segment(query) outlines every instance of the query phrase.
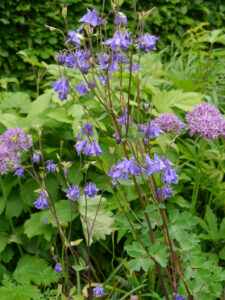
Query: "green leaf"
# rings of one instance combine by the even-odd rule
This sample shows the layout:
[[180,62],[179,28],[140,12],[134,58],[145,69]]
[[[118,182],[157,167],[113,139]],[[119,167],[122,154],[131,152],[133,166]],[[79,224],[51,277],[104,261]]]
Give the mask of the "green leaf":
[[225,260],[225,246],[220,250],[219,255],[219,257],[224,260]]
[[17,108],[19,108],[21,113],[27,113],[29,108],[30,102],[30,95],[24,92],[4,92],[0,94],[0,100],[2,97],[2,109]]
[[149,258],[145,258],[139,257],[140,258],[131,259],[128,263],[129,267],[131,271],[140,271],[142,267],[142,269],[146,272],[149,270],[150,264]]
[[[105,209],[106,203],[106,199],[100,196],[95,195],[97,196],[95,196],[91,198],[87,197],[87,209],[86,206],[86,201],[84,196],[83,195],[81,199],[79,199],[79,208],[82,215],[85,216],[85,212],[86,214],[86,219],[89,230],[91,230],[93,223],[94,219],[95,221],[91,235],[90,242],[92,243],[94,238],[94,240],[106,239],[106,235],[110,235],[112,231],[112,227],[111,227],[114,222],[113,215],[111,211],[106,211]],[[82,217],[81,220],[84,234],[87,242],[87,227]],[[100,198],[101,199],[101,203],[99,209],[98,211],[98,206],[100,202]],[[95,218],[97,212],[97,216],[95,220]]]
[[3,197],[0,197],[0,215],[2,213],[5,207],[5,202]]
[[27,119],[31,121],[33,119],[36,117],[37,117],[42,113],[49,107],[50,101],[52,97],[52,95],[47,93],[40,96],[34,101],[31,103],[27,117]]
[[215,240],[219,239],[218,229],[217,224],[217,220],[216,216],[213,212],[209,206],[206,207],[206,212],[205,217],[206,221],[207,221],[210,232],[211,238],[212,236],[214,241]]
[[0,232],[0,252],[2,252],[5,248],[8,242],[9,236],[8,238],[8,233],[4,232]]
[[65,123],[72,123],[72,118],[68,116],[68,115],[64,108],[62,107],[63,108],[58,108],[53,111],[49,113],[48,112],[48,117],[49,117],[57,121]]
[[153,256],[158,263],[163,267],[166,267],[167,265],[167,258],[169,254],[169,252],[167,250],[167,246],[164,244],[159,243],[161,242],[156,242],[150,247],[149,251],[151,256]]
[[[50,267],[48,265],[46,261],[35,256],[25,255],[24,256],[20,258],[17,264],[16,270],[14,272],[13,276],[15,280],[19,283],[26,284],[28,284],[32,282],[38,285],[43,284],[46,286],[48,286],[44,283],[46,279],[46,272],[49,277],[52,281],[46,283],[49,284],[52,282],[56,282],[57,280],[57,275],[55,278],[55,271]],[[47,271],[44,270],[47,269]]]

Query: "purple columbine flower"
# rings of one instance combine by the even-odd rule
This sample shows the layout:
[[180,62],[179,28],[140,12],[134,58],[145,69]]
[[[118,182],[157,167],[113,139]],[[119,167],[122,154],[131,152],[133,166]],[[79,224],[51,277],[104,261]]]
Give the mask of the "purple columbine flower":
[[164,171],[163,169],[163,175],[161,179],[163,181],[169,185],[173,183],[176,184],[178,183],[178,178],[177,180],[178,174],[177,175],[176,171],[178,168],[178,166],[173,169],[167,167]]
[[123,170],[115,165],[115,167],[114,168],[110,168],[109,173],[108,171],[108,176],[112,177],[115,183],[117,179],[118,178],[129,179],[129,175],[123,172]]
[[105,69],[106,65],[107,66],[110,59],[110,55],[104,52],[104,53],[97,54],[98,60],[98,64],[102,67],[100,68]]
[[24,168],[20,168],[16,169],[16,170],[14,174],[15,177],[15,175],[18,176],[20,179],[20,177],[24,177]]
[[126,15],[121,12],[118,12],[116,15],[115,20],[115,24],[118,25],[119,23],[123,23],[123,24],[127,25],[127,19]]
[[83,140],[85,141],[78,141],[75,147],[78,154],[79,156],[83,150],[86,146],[88,142],[88,140]]
[[130,173],[132,175],[139,175],[140,173],[140,166],[139,168],[138,163],[135,162],[135,158],[133,157],[129,160],[128,161],[125,157],[123,160],[123,162],[121,162],[119,166],[117,163],[117,167],[121,168],[125,173]]
[[165,185],[163,186],[162,187],[157,189],[157,192],[159,199],[164,200],[169,197],[171,197],[173,192],[173,188],[169,186]]
[[99,190],[93,182],[89,182],[84,188],[84,190],[85,194],[89,196],[90,197],[94,197],[95,195],[96,194],[97,194]]
[[89,91],[86,86],[81,80],[77,86],[75,86],[75,88],[80,95],[80,96],[85,94],[89,93]]
[[72,186],[67,190],[67,194],[66,195],[68,199],[70,199],[75,202],[78,198],[81,198],[80,189],[81,188],[77,185],[74,186],[72,183]]
[[136,48],[138,48],[142,51],[148,52],[148,51],[152,50],[156,50],[156,42],[159,38],[160,37],[153,36],[148,33],[144,34],[146,35],[141,34],[136,41],[138,44]]
[[66,54],[61,51],[58,53],[57,52],[58,62],[61,66],[62,65],[64,64],[67,56],[66,55]]
[[173,293],[174,297],[174,300],[185,300],[186,298],[186,296],[180,296],[179,294]]
[[116,51],[123,50],[123,51],[127,50],[129,45],[132,45],[130,41],[130,36],[128,32],[124,32],[117,30],[114,35],[113,38],[111,38],[107,40],[102,44],[106,45],[110,45],[110,47],[109,48],[114,51]]
[[92,142],[87,144],[86,149],[82,152],[89,156],[94,156],[92,155],[100,156],[103,152],[100,147],[99,148],[98,142],[97,140],[93,140]]
[[[132,72],[134,72],[138,71],[141,66],[142,68],[142,65],[139,65],[133,61],[132,62]],[[130,71],[130,65],[128,65],[125,69],[125,70]]]
[[164,132],[153,122],[148,122],[148,123],[140,125],[140,132],[142,132],[146,134],[144,135],[148,138],[154,138],[156,136],[160,136],[161,132],[162,133]]
[[155,119],[155,123],[163,132],[167,133],[171,133],[178,134],[183,130],[186,125],[186,124],[179,120],[176,115],[172,114],[161,114]]
[[87,8],[88,13],[83,16],[79,21],[79,22],[83,22],[83,23],[92,25],[93,27],[103,24],[103,22],[101,18],[100,18],[98,13],[95,9],[95,7],[92,12]]
[[45,191],[41,191],[39,194],[39,198],[36,198],[36,201],[34,202],[35,208],[39,209],[43,209],[47,208],[48,204],[49,203],[47,198],[48,196],[47,192]]
[[104,290],[101,285],[97,285],[93,290],[93,294],[94,296],[99,298],[104,296],[105,294],[104,295]]
[[[123,115],[119,118],[117,120],[120,124],[121,126],[124,125],[126,126],[127,122],[127,108],[123,109],[122,108]],[[131,121],[131,117],[129,115],[129,124],[132,125]]]
[[59,97],[62,102],[63,100],[67,99],[67,93],[69,93],[69,82],[67,78],[61,78],[56,82],[51,83],[51,86],[54,88],[55,92],[59,93]]
[[81,122],[82,126],[81,131],[83,135],[92,136],[94,136],[93,126],[94,128],[94,126],[87,122],[88,123],[84,124]]
[[[107,83],[107,76],[104,74],[100,75],[96,78],[104,85],[108,84]],[[110,75],[109,73],[109,77],[112,77]]]
[[57,263],[55,266],[55,272],[58,273],[62,272],[62,267],[60,263]]
[[65,64],[66,66],[71,68],[76,67],[77,67],[76,61],[75,60],[72,54],[68,54],[65,59]]
[[49,160],[48,162],[47,160],[46,168],[48,172],[52,172],[56,171],[56,164],[53,163],[53,160]]
[[225,120],[220,112],[215,106],[216,105],[205,103],[203,103],[198,105],[191,111],[186,115],[186,120],[188,124],[188,126],[190,130],[190,136],[192,136],[196,134],[198,134],[202,137],[207,140],[209,139],[213,140],[218,137],[221,136],[225,137]]
[[89,80],[88,85],[88,86],[90,89],[94,89],[96,86],[95,81],[93,80]]
[[69,42],[73,42],[77,47],[80,47],[81,44],[79,38],[80,34],[79,34],[72,30],[71,29],[68,33],[68,37],[69,36],[71,37],[66,41],[65,45],[66,44]]
[[45,225],[48,220],[47,216],[43,221],[43,225],[44,223]]
[[35,151],[32,158],[33,163],[39,163],[40,161],[41,152],[39,151]]
[[147,170],[146,168],[145,172],[147,176],[154,174],[152,173],[160,173],[164,168],[165,170],[166,166],[162,159],[157,156],[157,154],[154,154],[154,161],[152,161],[148,155],[146,155],[145,162],[147,166]]

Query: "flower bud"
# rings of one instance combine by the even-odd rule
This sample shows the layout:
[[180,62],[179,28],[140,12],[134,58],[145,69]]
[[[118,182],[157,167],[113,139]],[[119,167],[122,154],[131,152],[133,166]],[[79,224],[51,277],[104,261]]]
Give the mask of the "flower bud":
[[84,28],[88,36],[92,36],[93,32],[93,28],[90,24],[86,24],[85,23]]
[[60,224],[63,229],[69,228],[67,227],[69,226],[68,222],[63,222]]
[[67,16],[67,7],[65,4],[62,8],[62,17],[65,19]]

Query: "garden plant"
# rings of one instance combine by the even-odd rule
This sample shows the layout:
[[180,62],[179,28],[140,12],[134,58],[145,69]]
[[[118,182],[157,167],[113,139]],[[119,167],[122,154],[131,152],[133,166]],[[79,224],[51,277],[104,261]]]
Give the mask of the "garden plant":
[[[221,54],[219,46],[214,50],[214,46],[225,42],[222,30],[205,31],[203,23],[187,32],[184,46],[186,53],[163,66],[161,62],[166,53],[156,51],[159,38],[145,31],[145,22],[152,17],[155,7],[147,11],[138,12],[134,0],[132,27],[128,26],[127,16],[122,10],[123,0],[111,0],[111,11],[105,11],[104,0],[100,12],[93,8],[86,11],[77,24],[68,24],[66,6],[61,10],[66,30],[46,25],[50,32],[57,32],[63,40],[64,47],[55,54],[55,64],[33,63],[25,53],[19,52],[22,57],[35,68],[43,68],[37,87],[37,99],[32,102],[27,94],[18,92],[15,96],[6,92],[2,93],[1,110],[0,162],[0,183],[2,194],[0,201],[0,259],[3,263],[0,267],[0,299],[38,300],[47,299],[156,299],[197,300],[224,299],[225,221],[223,217],[225,192],[224,173],[225,120],[223,114],[224,89],[220,90],[217,97],[214,78],[220,76]],[[16,261],[16,270],[7,270],[5,265],[19,257]],[[44,93],[39,96],[39,85],[41,81]]]

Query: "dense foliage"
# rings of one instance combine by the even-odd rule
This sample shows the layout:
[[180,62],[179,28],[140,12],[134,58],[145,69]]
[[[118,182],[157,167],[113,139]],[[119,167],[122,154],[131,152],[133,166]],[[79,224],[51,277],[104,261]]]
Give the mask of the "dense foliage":
[[[150,51],[141,56],[139,72],[112,72],[110,84],[113,95],[113,109],[107,110],[99,100],[94,89],[89,88],[89,92],[81,96],[80,81],[84,78],[78,69],[52,64],[54,52],[66,47],[59,32],[46,30],[43,24],[64,29],[59,2],[42,2],[33,4],[11,1],[3,3],[5,16],[2,22],[8,26],[2,45],[4,59],[2,65],[9,75],[23,70],[24,79],[33,69],[35,76],[31,78],[31,85],[19,87],[17,78],[2,77],[1,84],[4,90],[0,92],[0,146],[7,128],[22,128],[31,134],[37,162],[39,161],[40,139],[46,165],[38,166],[27,152],[27,142],[23,144],[25,169],[35,171],[53,199],[61,233],[55,218],[45,204],[38,202],[43,195],[38,184],[26,173],[17,175],[10,173],[0,175],[1,196],[0,203],[0,300],[35,300],[66,299],[66,293],[73,299],[81,300],[88,296],[88,269],[91,271],[93,291],[101,293],[101,282],[106,292],[105,299],[127,299],[133,295],[138,295],[139,299],[165,299],[155,264],[160,266],[167,290],[171,290],[166,271],[172,255],[161,230],[165,226],[160,218],[162,210],[166,213],[168,230],[175,250],[181,259],[184,274],[178,285],[180,295],[187,295],[183,279],[188,285],[196,300],[224,299],[225,266],[225,225],[224,208],[225,190],[224,175],[225,171],[224,140],[218,125],[224,113],[224,48],[225,38],[222,28],[209,30],[206,23],[193,26],[201,20],[206,20],[216,27],[222,26],[224,5],[219,2],[215,5],[209,1],[194,3],[190,1],[172,1],[151,4],[157,6],[148,19],[145,30],[163,37],[159,43],[160,51]],[[147,130],[138,131],[140,111],[143,123],[148,122],[149,116],[161,125],[165,133],[150,139],[148,150],[160,157],[166,153],[168,159],[178,166],[179,182],[173,186],[173,195],[158,203],[147,189],[146,178],[137,177],[137,184],[149,198],[149,205],[143,210],[132,178],[118,178],[117,188],[106,180],[102,165],[108,170],[118,162],[118,156],[123,155],[123,147],[127,152],[141,143],[145,148],[144,135]],[[93,135],[103,152],[101,156],[89,156],[84,146],[82,157],[77,150],[81,142],[76,136],[82,133],[86,121],[94,125]],[[85,12],[86,2],[72,1],[68,9],[69,30],[78,28],[76,22]],[[68,182],[84,187],[92,180],[102,192],[88,199],[72,186],[68,189]],[[195,122],[199,115],[193,108],[204,102],[208,102],[214,113],[206,115],[207,127],[203,121],[196,130]],[[56,93],[59,77],[59,67],[75,89],[66,89],[67,97]],[[176,114],[182,122],[190,121],[195,136],[191,137],[181,122],[173,129],[174,117],[169,121],[159,117],[165,114]],[[129,96],[129,109],[135,126],[126,132],[126,119],[123,109]],[[121,128],[121,137],[115,140],[113,124],[109,117],[111,113],[116,115]],[[180,47],[168,46],[168,38],[175,41],[177,33],[184,34],[183,44],[177,43]],[[145,212],[149,217],[156,239],[155,243],[149,240],[148,223]],[[6,22],[15,22],[21,26],[21,40],[17,43],[16,29]],[[71,244],[61,242],[60,235],[70,236]],[[92,235],[88,235],[88,227],[95,220]],[[146,4],[138,1],[137,10],[145,9]],[[129,10],[126,14],[131,23],[133,13]],[[15,18],[9,18],[9,9],[15,13]],[[204,12],[202,19],[195,17],[200,11]],[[12,54],[20,50],[20,60]],[[106,87],[99,85],[100,93],[104,93]],[[71,211],[71,203],[75,198],[78,208],[74,205]],[[48,6],[48,22],[44,21],[46,17],[46,6]],[[28,31],[24,30],[28,23],[33,25]],[[148,249],[151,257],[147,257],[144,247]],[[74,249],[68,257],[66,250]],[[93,190],[90,186],[88,192],[93,196]],[[134,234],[135,229],[143,245]],[[179,282],[178,273],[173,280]],[[138,55],[134,55],[134,60],[138,62]],[[106,11],[111,5],[106,2]],[[15,141],[15,134],[9,142]],[[156,175],[156,183],[161,182]],[[65,268],[69,261],[69,271]],[[185,298],[174,296],[176,300]],[[128,0],[123,7],[129,6]],[[138,92],[140,97],[139,103],[137,99]],[[101,8],[99,1],[96,6]],[[164,21],[168,17],[168,24]],[[4,155],[1,148],[0,155]],[[31,21],[35,18],[37,23]]]

